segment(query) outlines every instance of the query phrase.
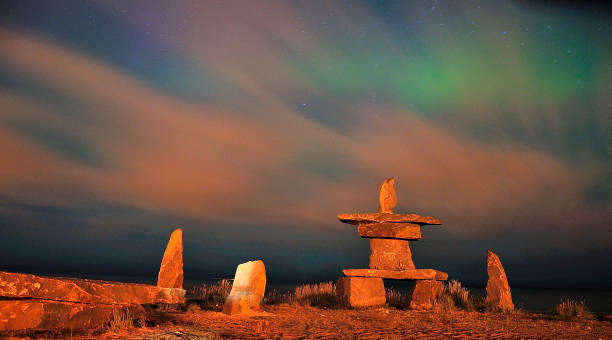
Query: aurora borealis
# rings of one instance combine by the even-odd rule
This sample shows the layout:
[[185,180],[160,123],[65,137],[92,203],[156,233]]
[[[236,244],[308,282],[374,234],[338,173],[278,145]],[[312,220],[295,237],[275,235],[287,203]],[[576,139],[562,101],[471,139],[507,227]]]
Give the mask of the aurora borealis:
[[255,2],[247,1],[116,2],[64,1],[52,4],[29,1],[7,1],[0,14],[0,270],[101,275],[155,276],[167,238],[176,225],[185,229],[185,278],[197,279],[231,276],[237,264],[252,259],[264,259],[271,280],[334,280],[342,269],[367,265],[367,240],[357,238],[354,231],[337,221],[336,213],[376,210],[378,185],[386,176],[396,177],[398,211],[439,217],[445,225],[423,229],[423,240],[413,244],[416,267],[441,269],[466,282],[482,283],[487,248],[501,256],[512,285],[612,287],[612,235],[612,38],[610,14],[600,8],[521,1],[326,2],[322,1]]

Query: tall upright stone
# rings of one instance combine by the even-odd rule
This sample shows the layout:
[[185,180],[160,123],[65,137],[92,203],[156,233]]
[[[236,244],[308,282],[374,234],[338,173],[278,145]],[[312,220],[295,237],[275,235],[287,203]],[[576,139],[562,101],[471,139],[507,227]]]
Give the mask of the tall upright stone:
[[184,276],[183,275],[183,255],[182,232],[181,228],[174,230],[170,237],[168,244],[163,257],[158,276],[157,287],[173,288],[182,288]]
[[230,294],[226,299],[223,309],[223,313],[228,314],[253,314],[261,310],[260,304],[265,292],[266,278],[265,266],[262,260],[251,261],[238,265]]
[[504,269],[497,255],[488,249],[487,254],[487,269],[488,279],[486,288],[487,296],[486,298],[487,302],[500,309],[505,310],[513,310],[514,306],[511,295],[510,289]]

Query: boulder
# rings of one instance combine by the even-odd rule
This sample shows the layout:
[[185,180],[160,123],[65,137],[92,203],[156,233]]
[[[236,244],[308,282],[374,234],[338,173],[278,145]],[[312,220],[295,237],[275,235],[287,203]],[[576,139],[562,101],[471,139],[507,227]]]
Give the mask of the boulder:
[[385,304],[386,298],[383,280],[381,278],[359,277],[340,277],[337,282],[336,288],[336,292],[338,300],[341,305],[355,307],[364,307],[379,306]]
[[393,213],[393,209],[397,203],[394,178],[392,177],[384,180],[380,187],[379,194],[379,213]]
[[358,233],[363,238],[387,238],[409,240],[419,240],[421,237],[421,229],[418,224],[402,223],[373,223],[369,224],[358,224]]
[[372,238],[370,241],[371,254],[369,260],[369,268],[374,269],[399,271],[404,270],[414,270],[415,268],[412,258],[411,251],[409,245],[409,241],[404,240],[392,239]]
[[0,331],[37,330],[61,330],[76,329],[80,330],[93,329],[103,329],[115,315],[128,315],[132,319],[139,319],[144,320],[145,314],[143,307],[138,305],[126,306],[101,305],[42,300],[0,300]]
[[262,309],[260,304],[265,292],[266,280],[266,276],[265,267],[263,261],[259,260],[257,261],[251,261],[238,265],[230,294],[226,299],[223,309],[223,312],[230,315],[237,314],[255,314]]
[[419,269],[398,271],[386,270],[364,269],[344,269],[343,274],[349,277],[370,277],[390,279],[399,279],[428,280],[447,280],[449,274],[431,269]]
[[441,281],[433,280],[416,280],[408,292],[408,296],[410,300],[410,308],[415,309],[428,309],[432,308],[444,290],[444,286]]
[[486,289],[487,296],[486,297],[487,302],[500,309],[505,310],[513,310],[514,306],[511,295],[510,289],[504,269],[497,255],[488,249],[487,256],[487,269],[488,279]]
[[44,277],[35,275],[5,272],[0,272],[0,296],[11,298],[31,298],[95,304],[112,304],[119,305],[165,303],[176,304],[185,302],[185,290],[176,288],[164,288],[150,285],[71,278]]
[[345,213],[337,216],[340,221],[344,223],[354,224],[369,223],[382,223],[386,222],[399,223],[412,223],[422,225],[442,225],[441,221],[435,217],[423,216],[416,214],[404,214],[382,213]]
[[162,260],[158,276],[157,286],[168,288],[183,288],[183,254],[182,233],[182,229],[176,229],[171,235]]

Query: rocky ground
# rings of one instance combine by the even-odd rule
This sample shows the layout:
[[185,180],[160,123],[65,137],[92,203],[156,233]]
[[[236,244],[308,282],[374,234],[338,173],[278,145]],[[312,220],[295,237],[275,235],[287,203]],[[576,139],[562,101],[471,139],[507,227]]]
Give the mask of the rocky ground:
[[390,308],[360,309],[362,310],[330,309],[286,305],[264,306],[271,315],[267,316],[248,317],[242,316],[229,316],[215,311],[198,311],[182,313],[170,312],[150,316],[159,326],[138,328],[118,333],[107,333],[97,336],[103,339],[397,339],[575,339],[612,339],[612,320],[560,321],[546,315],[521,312],[507,313],[487,313],[456,311],[430,311],[398,310]]

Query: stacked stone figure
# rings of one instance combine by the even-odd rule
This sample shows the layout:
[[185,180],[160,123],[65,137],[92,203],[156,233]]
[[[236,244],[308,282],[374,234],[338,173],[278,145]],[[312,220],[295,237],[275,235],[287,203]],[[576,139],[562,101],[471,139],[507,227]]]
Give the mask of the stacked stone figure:
[[379,213],[363,213],[341,214],[337,216],[341,222],[356,225],[359,235],[364,238],[370,238],[370,250],[369,269],[346,269],[342,272],[347,277],[341,277],[338,282],[337,289],[339,299],[342,303],[355,307],[361,307],[385,304],[385,294],[383,278],[388,279],[413,280],[409,294],[411,308],[429,308],[442,292],[443,288],[442,282],[449,277],[446,273],[431,269],[416,269],[412,259],[409,241],[419,240],[421,236],[420,225],[440,225],[441,221],[433,217],[422,216],[415,214],[394,214],[393,209],[397,202],[395,192],[394,178],[387,178],[380,187],[379,200],[380,206]]

